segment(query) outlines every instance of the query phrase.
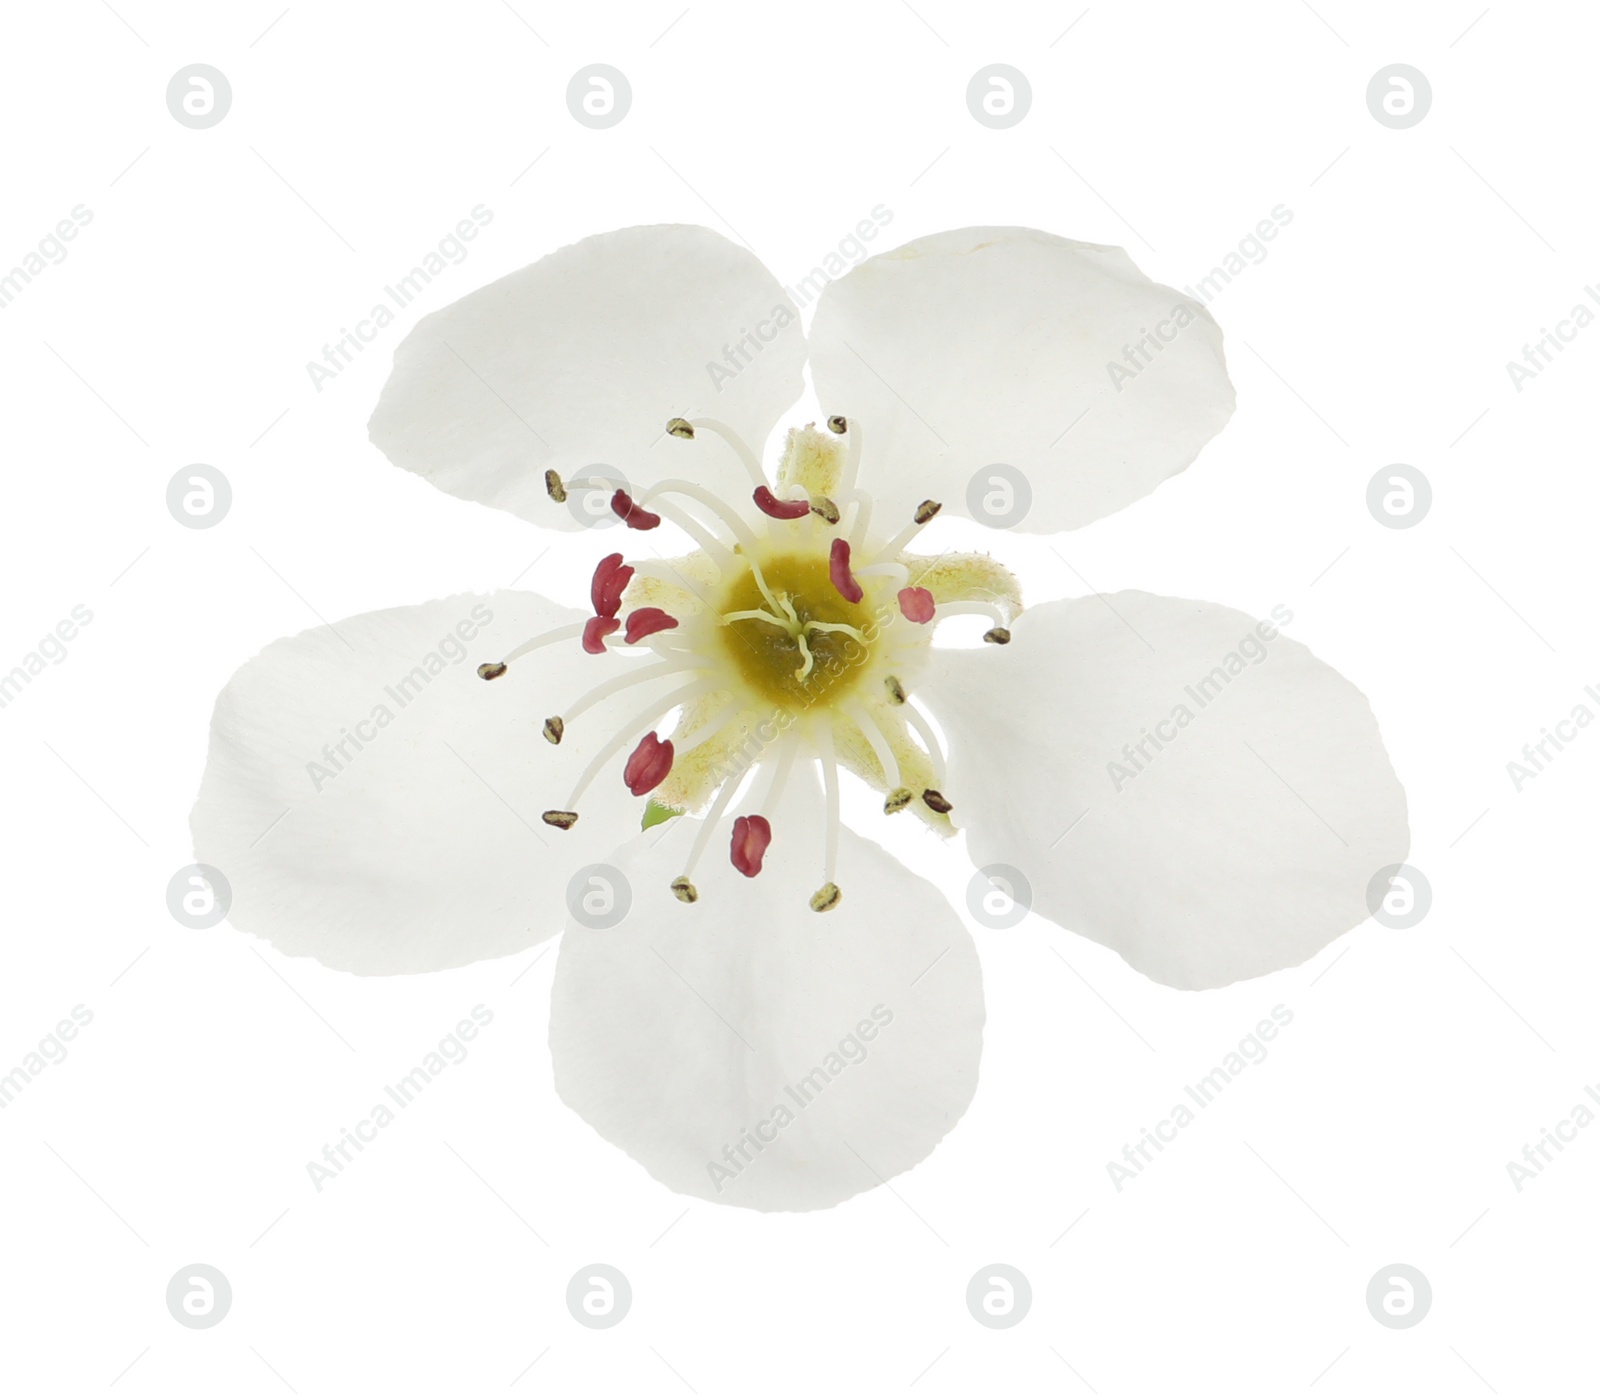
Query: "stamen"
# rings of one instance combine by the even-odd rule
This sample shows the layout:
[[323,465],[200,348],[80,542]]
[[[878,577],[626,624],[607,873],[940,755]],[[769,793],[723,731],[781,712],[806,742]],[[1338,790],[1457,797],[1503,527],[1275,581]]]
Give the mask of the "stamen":
[[914,705],[907,703],[904,708],[903,716],[916,731],[925,747],[933,767],[936,785],[942,785],[946,779],[946,770],[944,753],[928,722],[922,714]]
[[935,604],[933,596],[927,589],[919,587],[905,587],[898,592],[898,601],[901,612],[907,619],[917,624],[926,624],[935,617]]
[[873,509],[872,497],[860,491],[853,491],[852,500],[856,505],[856,511],[852,522],[850,540],[853,547],[858,548],[863,546],[870,526]]
[[881,729],[858,699],[848,698],[841,704],[842,708],[855,724],[873,752],[883,773],[885,782],[892,791],[900,785],[901,779],[898,763]]
[[901,554],[905,547],[924,525],[940,512],[943,505],[927,499],[915,509],[912,523],[904,528],[879,550],[878,557],[882,557]]
[[642,639],[654,634],[678,628],[679,620],[657,607],[646,607],[630,612],[626,621],[625,642],[630,645],[636,644]]
[[924,790],[922,796],[924,803],[936,813],[947,814],[952,810],[953,806],[949,800],[944,797],[942,793],[935,789],[930,788]]
[[837,866],[840,820],[840,802],[839,775],[831,729],[826,723],[818,723],[813,730],[812,737],[821,763],[826,809],[824,861],[824,885],[811,897],[810,904],[814,911],[822,912],[834,908],[842,897],[835,880]]
[[998,606],[990,603],[977,601],[953,601],[939,604],[938,608],[941,619],[957,615],[981,615],[993,619],[997,627],[1003,627],[1006,622],[1006,613]]
[[621,620],[597,616],[587,621],[583,628],[582,647],[588,653],[597,655],[606,652],[605,639],[621,627]]
[[1009,644],[1011,640],[1011,631],[1003,626],[997,626],[985,632],[982,637],[985,642],[997,645]]
[[[689,885],[693,889],[690,879],[709,842],[712,833],[741,782],[739,775],[731,775],[725,780],[699,829],[680,880]],[[676,893],[677,880],[673,884]]]
[[759,486],[767,482],[758,458],[739,436],[722,422],[710,418],[696,417],[687,422],[692,431],[707,430],[724,440],[734,451],[749,474],[754,485]]
[[674,742],[678,760],[716,736],[740,711],[740,704],[735,701],[729,701],[712,717],[695,730],[693,734],[680,741],[678,737],[678,730],[674,731]]
[[620,552],[605,556],[597,565],[591,581],[591,601],[596,615],[606,618],[613,618],[618,614],[623,593],[634,574],[634,569],[624,563],[623,556]]
[[620,731],[598,751],[580,775],[567,802],[575,807],[602,767],[626,744],[643,730],[653,727],[667,712],[716,685],[713,680],[701,680],[676,690],[623,725]]
[[827,418],[827,427],[834,434],[844,434],[848,428],[848,419],[841,415],[833,415]]
[[585,621],[559,627],[528,641],[506,654],[499,665],[487,664],[480,667],[479,674],[487,680],[491,680],[484,669],[498,667],[503,668],[520,658],[547,645],[568,641],[583,634],[586,626]]
[[660,785],[670,772],[674,759],[674,748],[671,740],[661,741],[653,730],[644,736],[626,762],[623,774],[624,783],[635,797],[641,797]]
[[676,438],[692,440],[695,436],[694,428],[686,419],[679,417],[673,417],[667,422],[665,428],[666,433]]
[[599,684],[581,697],[564,713],[565,721],[569,723],[582,713],[599,702],[632,686],[680,672],[696,669],[704,670],[704,666],[689,659],[674,658],[650,665]]
[[564,720],[558,715],[547,718],[544,723],[542,733],[547,741],[553,745],[559,745],[565,730]]
[[916,796],[911,789],[902,786],[892,790],[885,800],[884,811],[886,815],[891,815],[909,806]]
[[653,486],[640,498],[644,501],[653,502],[667,494],[680,494],[695,501],[720,521],[739,542],[749,549],[755,546],[754,535],[739,515],[731,510],[727,504],[709,491],[689,481],[668,478]]
[[507,671],[507,665],[504,661],[496,663],[487,663],[479,665],[477,672],[480,679],[491,681],[500,677]]
[[806,500],[778,500],[767,486],[763,485],[755,489],[752,496],[753,500],[760,511],[770,517],[781,520],[794,520],[806,517],[812,512],[812,504]]
[[869,566],[854,569],[854,575],[859,579],[865,577],[885,576],[894,579],[899,587],[903,587],[909,582],[909,571],[903,564],[896,562],[877,562]]
[[830,578],[837,592],[850,603],[860,603],[865,593],[851,574],[850,567],[851,546],[844,538],[835,538],[830,547]]
[[545,487],[551,500],[559,504],[567,502],[568,495],[558,472],[553,469],[547,469],[544,474]]
[[687,877],[679,876],[670,883],[670,888],[675,896],[682,902],[688,904],[695,903],[698,899],[698,891],[688,879]]
[[831,525],[836,525],[840,522],[841,513],[836,503],[831,499],[825,496],[816,496],[811,499],[810,506],[811,512]]
[[739,817],[735,819],[730,848],[730,859],[735,869],[748,878],[758,875],[762,869],[764,856],[771,842],[772,832],[769,820],[758,814]]
[[897,705],[902,705],[906,703],[906,693],[899,680],[891,675],[885,678],[885,685],[891,701]]
[[541,816],[542,821],[563,831],[570,830],[578,820],[579,816],[577,812],[573,811],[552,810],[544,812]]
[[[840,477],[839,496],[850,497],[856,491],[856,481],[862,456],[863,436],[859,419],[846,420],[841,417],[830,417],[828,422],[830,430],[834,430],[836,434],[843,434],[848,431],[846,459]],[[845,429],[835,428],[835,422],[840,422]]]
[[652,492],[651,499],[660,514],[671,520],[681,529],[691,536],[716,565],[720,573],[725,574],[732,565],[733,555],[727,546],[679,508],[664,503]]
[[652,530],[661,524],[661,516],[641,508],[624,489],[617,488],[611,499],[611,510],[632,530]]

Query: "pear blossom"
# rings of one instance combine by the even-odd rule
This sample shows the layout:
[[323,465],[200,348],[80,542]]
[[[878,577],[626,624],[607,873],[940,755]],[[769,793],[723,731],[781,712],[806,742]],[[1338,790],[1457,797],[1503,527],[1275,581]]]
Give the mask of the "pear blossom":
[[[1212,603],[1130,592],[1030,604],[1002,559],[922,543],[936,517],[974,517],[974,475],[1001,460],[1025,478],[1032,497],[1016,531],[1064,533],[1127,506],[1188,466],[1234,410],[1219,329],[1205,309],[1148,280],[1122,251],[1012,227],[952,230],[867,259],[822,291],[808,335],[781,284],[749,252],[703,227],[657,226],[614,231],[563,249],[421,320],[399,347],[369,433],[388,459],[451,493],[566,532],[604,521],[585,612],[512,590],[369,613],[268,645],[220,693],[193,827],[197,859],[229,877],[233,925],[333,969],[367,976],[435,971],[523,951],[564,930],[553,978],[550,1043],[556,1091],[592,1127],[674,1191],[765,1211],[833,1206],[918,1164],[956,1124],[976,1091],[985,1017],[978,954],[962,919],[939,890],[840,819],[845,777],[875,789],[886,817],[915,820],[978,868],[1004,865],[1026,878],[1033,913],[1106,946],[1159,984],[1210,989],[1300,964],[1368,916],[1368,882],[1408,851],[1406,802],[1364,695],[1273,624]],[[783,436],[769,469],[764,446],[802,393],[807,362],[820,415]],[[955,616],[980,616],[985,643],[935,647],[933,633]],[[682,556],[663,551],[663,522],[689,540]]]

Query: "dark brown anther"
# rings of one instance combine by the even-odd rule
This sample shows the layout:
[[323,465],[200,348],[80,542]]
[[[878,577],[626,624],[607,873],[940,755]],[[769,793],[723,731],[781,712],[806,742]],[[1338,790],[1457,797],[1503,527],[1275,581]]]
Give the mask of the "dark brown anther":
[[892,675],[885,678],[885,685],[891,701],[897,705],[904,704],[906,700],[906,693],[899,680]]
[[914,513],[914,522],[919,525],[926,524],[942,510],[942,504],[930,499],[919,504]]
[[557,503],[566,503],[568,495],[558,472],[553,469],[547,469],[544,475],[545,487],[550,498]]
[[952,803],[937,790],[925,789],[922,795],[924,803],[934,812],[940,814],[948,814],[953,808]]
[[848,421],[843,415],[833,415],[828,417],[826,423],[829,430],[836,435],[844,435],[848,428]]
[[690,440],[695,439],[695,430],[688,420],[680,417],[674,417],[666,423],[665,429],[668,434],[676,438]]
[[822,518],[831,525],[836,525],[840,520],[840,511],[836,503],[826,496],[817,495],[810,500],[810,509],[812,513]]
[[677,899],[686,904],[695,903],[698,899],[698,890],[685,876],[680,876],[671,881],[670,888]]
[[500,677],[507,671],[507,665],[502,662],[480,664],[477,670],[478,677],[486,681],[491,681]]
[[564,831],[571,829],[578,820],[579,816],[575,811],[550,810],[542,813],[542,819],[546,824]]
[[984,633],[983,638],[984,642],[997,645],[1005,645],[1011,643],[1011,632],[1005,627],[996,626]]
[[564,720],[558,715],[547,718],[543,725],[543,735],[546,740],[553,745],[560,745],[564,732]]

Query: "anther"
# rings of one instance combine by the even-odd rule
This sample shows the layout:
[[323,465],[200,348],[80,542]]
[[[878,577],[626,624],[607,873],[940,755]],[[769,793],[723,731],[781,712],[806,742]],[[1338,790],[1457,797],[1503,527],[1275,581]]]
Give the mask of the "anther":
[[897,597],[900,610],[906,619],[918,624],[926,624],[935,617],[935,604],[933,596],[927,589],[919,587],[907,587],[900,590]]
[[900,681],[895,677],[891,675],[885,678],[885,686],[891,701],[897,705],[903,705],[906,701],[906,693]]
[[670,888],[677,899],[686,904],[695,903],[698,899],[698,890],[685,876],[679,876],[670,883]]
[[542,813],[542,821],[551,826],[564,831],[572,828],[578,820],[579,816],[577,812],[571,811],[552,810]]
[[630,612],[626,620],[625,642],[632,645],[653,634],[677,628],[680,621],[657,607],[644,607]]
[[925,524],[938,514],[942,508],[942,504],[931,499],[922,501],[916,509],[913,516],[915,523],[919,525]]
[[830,578],[837,592],[850,603],[860,603],[865,594],[851,572],[850,565],[851,551],[849,542],[843,538],[835,538],[830,547]]
[[544,723],[542,733],[545,739],[553,745],[560,745],[564,732],[564,720],[558,715],[547,718]]
[[916,796],[910,788],[900,787],[891,792],[885,800],[884,809],[885,814],[893,814],[909,806]]
[[812,506],[807,500],[778,500],[766,485],[755,488],[752,497],[760,512],[770,517],[782,520],[793,520],[805,517],[812,511]]
[[772,834],[770,822],[760,814],[736,817],[730,843],[730,859],[736,870],[746,877],[755,877],[762,869],[764,856],[771,842]]
[[827,427],[833,433],[839,435],[845,434],[848,428],[848,421],[843,415],[834,415],[827,418]]
[[619,611],[623,594],[634,573],[634,569],[624,563],[622,553],[613,553],[603,558],[597,565],[591,581],[591,602],[597,616],[613,619]]
[[622,779],[632,795],[641,797],[660,785],[671,771],[674,755],[672,740],[662,742],[653,731],[644,736],[626,762]]
[[621,627],[621,621],[596,615],[585,623],[582,639],[582,646],[585,652],[596,655],[605,652],[605,639]]
[[1011,631],[1004,627],[997,626],[985,632],[982,637],[984,642],[997,645],[1005,645],[1011,641]]
[[503,662],[483,663],[477,669],[478,676],[485,681],[491,681],[500,677],[507,671],[507,664]]
[[940,814],[948,814],[954,806],[940,791],[932,788],[923,790],[922,797],[925,804],[934,812]]
[[842,898],[842,893],[837,885],[830,881],[811,896],[809,903],[812,910],[820,913],[829,911],[837,906]]
[[819,495],[812,498],[810,504],[810,512],[822,518],[831,525],[836,525],[840,520],[841,514],[837,505],[831,498]]
[[611,500],[611,510],[632,530],[652,530],[660,525],[661,517],[643,508],[635,502],[626,490],[619,488],[614,493]]
[[674,417],[666,423],[665,429],[668,434],[676,438],[690,440],[695,439],[695,430],[688,420],[680,417]]
[[567,501],[567,492],[558,472],[553,469],[547,469],[544,474],[545,487],[551,500],[559,504]]

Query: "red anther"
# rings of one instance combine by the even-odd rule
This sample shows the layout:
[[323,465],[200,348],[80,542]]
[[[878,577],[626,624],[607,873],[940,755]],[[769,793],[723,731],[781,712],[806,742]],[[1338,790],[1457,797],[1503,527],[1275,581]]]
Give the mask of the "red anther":
[[661,517],[644,509],[636,503],[626,491],[618,488],[612,496],[611,507],[614,513],[630,528],[637,530],[650,530],[660,526]]
[[599,654],[605,651],[605,639],[621,627],[621,621],[597,615],[586,622],[582,637],[582,648],[590,654]]
[[859,603],[865,593],[850,571],[850,545],[844,538],[835,538],[830,547],[830,577],[835,588],[842,597],[852,603]]
[[623,774],[625,784],[633,796],[643,796],[661,784],[671,770],[675,750],[671,741],[660,741],[653,731],[645,735],[626,762]]
[[732,865],[745,877],[754,877],[762,870],[764,855],[771,842],[772,832],[769,820],[759,815],[736,817],[732,834],[730,853]]
[[755,489],[752,496],[757,507],[766,515],[777,519],[794,520],[808,516],[812,508],[808,500],[784,501],[776,498],[767,486],[763,485]]
[[634,569],[624,564],[622,553],[614,553],[603,558],[597,566],[591,584],[591,600],[597,616],[609,619],[617,616],[624,590],[634,574]]
[[626,619],[625,642],[631,645],[653,634],[678,627],[679,621],[658,607],[644,607],[631,612]]
[[898,601],[901,612],[909,620],[918,624],[926,624],[935,617],[935,603],[931,592],[922,587],[905,587],[898,592]]

